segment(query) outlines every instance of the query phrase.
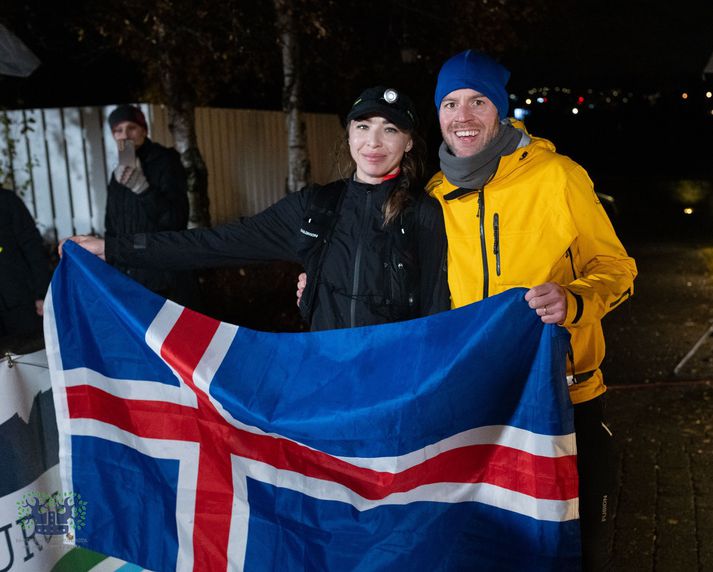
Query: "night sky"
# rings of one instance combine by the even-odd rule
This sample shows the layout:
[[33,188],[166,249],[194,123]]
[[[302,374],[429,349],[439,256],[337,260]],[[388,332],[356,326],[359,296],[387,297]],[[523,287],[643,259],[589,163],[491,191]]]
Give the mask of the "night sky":
[[[533,86],[618,87],[648,91],[677,90],[702,81],[702,72],[713,50],[713,0],[681,0],[674,2],[658,0],[565,0],[551,3],[557,9],[551,9],[539,22],[524,26],[520,36],[523,42],[514,43],[501,59],[513,72],[510,86],[513,91]],[[28,80],[0,79],[0,106],[97,104],[132,99],[141,86],[134,73],[132,65],[112,54],[83,53],[75,46],[68,45],[69,31],[57,22],[68,10],[55,7],[44,23],[51,32],[41,39],[18,18],[14,30],[43,59],[43,66]],[[369,39],[368,20],[351,23],[355,38]],[[407,86],[411,90],[423,85],[425,90],[431,91],[434,78]],[[369,42],[364,42],[364,59],[378,59],[379,53],[368,49]],[[325,103],[306,101],[320,111],[339,111],[319,108]],[[269,91],[279,91],[280,81],[276,81]],[[268,107],[279,106],[279,94]],[[18,0],[7,0],[20,6],[24,4]]]
[[584,85],[591,83],[599,85],[624,85],[646,89],[665,89],[678,86],[682,82],[700,78],[703,70],[713,50],[713,2],[705,0],[661,1],[629,0],[624,1],[602,0],[567,0],[562,3],[562,10],[551,15],[545,26],[531,29],[527,42],[532,48],[525,53],[518,54],[509,63],[514,73],[513,79],[519,76],[532,84],[557,81]]

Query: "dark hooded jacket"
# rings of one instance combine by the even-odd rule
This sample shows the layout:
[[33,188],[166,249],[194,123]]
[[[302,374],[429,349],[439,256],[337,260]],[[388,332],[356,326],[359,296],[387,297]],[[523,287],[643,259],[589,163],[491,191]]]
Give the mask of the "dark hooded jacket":
[[[153,142],[149,138],[136,150],[143,172],[149,184],[149,189],[138,195],[112,177],[109,183],[105,219],[105,229],[107,237],[125,234],[174,230],[184,230],[187,226],[189,210],[186,174],[176,151]],[[166,293],[176,289],[178,283],[186,276],[152,268],[136,268],[129,265],[115,264],[118,268],[151,290]]]
[[300,262],[307,272],[309,285],[302,300],[312,299],[308,313],[312,331],[384,323],[432,314],[450,308],[445,265],[446,243],[442,212],[437,202],[423,194],[415,200],[404,233],[412,235],[406,241],[407,247],[393,247],[395,225],[384,226],[383,205],[397,184],[396,179],[370,186],[350,179],[343,182],[344,193],[333,230],[325,244],[319,239],[314,240],[309,214],[311,202],[320,187],[311,186],[284,198],[258,215],[211,229],[194,229],[186,231],[107,238],[106,260],[119,264],[149,266],[170,269],[193,268],[276,260]]
[[[0,336],[30,332],[40,324],[35,309],[34,301],[44,299],[51,276],[49,258],[33,219],[22,200],[12,191],[0,188]],[[12,314],[12,324],[8,317]]]

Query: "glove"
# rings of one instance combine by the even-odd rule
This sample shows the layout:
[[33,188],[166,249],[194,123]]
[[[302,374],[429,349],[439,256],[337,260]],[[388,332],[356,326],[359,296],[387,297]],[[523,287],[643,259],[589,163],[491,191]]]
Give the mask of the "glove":
[[117,166],[114,171],[114,176],[117,181],[128,188],[134,193],[138,195],[148,190],[149,184],[142,170],[139,160],[137,158],[135,167],[121,165]]

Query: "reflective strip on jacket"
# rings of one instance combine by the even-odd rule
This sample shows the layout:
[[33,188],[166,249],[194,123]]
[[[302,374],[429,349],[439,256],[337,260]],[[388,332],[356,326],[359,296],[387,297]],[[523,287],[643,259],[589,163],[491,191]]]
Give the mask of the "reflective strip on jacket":
[[568,374],[588,378],[569,387],[573,404],[589,400],[606,391],[599,367],[604,357],[605,347],[601,318],[633,294],[633,281],[637,273],[635,261],[627,255],[594,191],[592,182],[583,168],[567,157],[557,154],[551,142],[533,137],[529,144],[502,158],[495,174],[480,192],[476,191],[448,200],[443,197],[457,188],[440,171],[429,181],[428,192],[439,200],[443,208],[448,241],[448,277],[453,307],[459,307],[515,287],[531,287],[547,282],[554,282],[563,286],[567,293],[567,316],[563,324],[571,333],[574,367],[568,362]]

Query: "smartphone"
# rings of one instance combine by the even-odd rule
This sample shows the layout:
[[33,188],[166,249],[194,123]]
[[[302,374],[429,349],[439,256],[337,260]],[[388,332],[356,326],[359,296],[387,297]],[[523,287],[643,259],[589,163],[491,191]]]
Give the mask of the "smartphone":
[[119,165],[123,166],[127,166],[134,167],[136,164],[136,159],[134,141],[127,139],[125,140],[117,141],[119,156]]

